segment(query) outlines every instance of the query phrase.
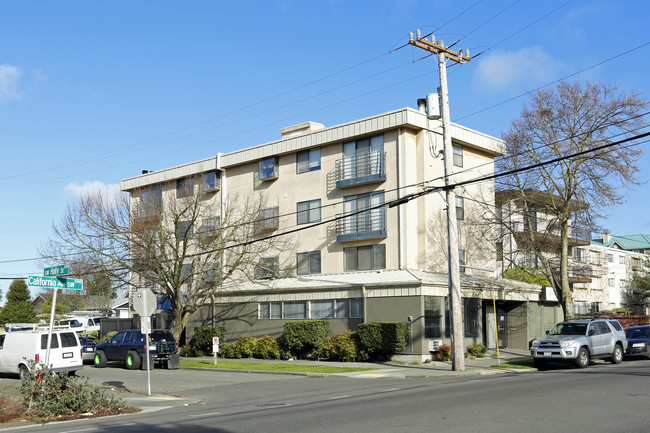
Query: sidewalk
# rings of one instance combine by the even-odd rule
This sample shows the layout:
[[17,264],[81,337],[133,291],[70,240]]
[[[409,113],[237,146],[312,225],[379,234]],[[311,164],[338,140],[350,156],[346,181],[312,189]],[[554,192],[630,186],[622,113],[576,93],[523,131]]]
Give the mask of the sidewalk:
[[[242,364],[255,362],[276,363],[287,363],[334,366],[339,367],[358,367],[370,369],[365,371],[346,373],[318,373],[250,370],[244,369],[218,369],[195,367],[181,367],[181,370],[202,370],[209,374],[216,374],[223,372],[254,374],[272,374],[314,376],[340,376],[363,379],[395,378],[464,377],[482,375],[491,375],[507,373],[521,373],[535,371],[527,369],[511,369],[499,367],[500,362],[504,364],[511,361],[530,359],[530,353],[525,350],[507,349],[499,352],[499,359],[489,355],[485,358],[465,359],[465,371],[453,371],[451,361],[439,362],[435,361],[424,364],[374,363],[359,363],[301,360],[286,361],[249,359],[228,359]],[[154,411],[176,406],[200,404],[198,400],[190,398],[183,398],[166,395],[150,395],[135,393],[119,396],[129,405],[139,407],[145,412]]]

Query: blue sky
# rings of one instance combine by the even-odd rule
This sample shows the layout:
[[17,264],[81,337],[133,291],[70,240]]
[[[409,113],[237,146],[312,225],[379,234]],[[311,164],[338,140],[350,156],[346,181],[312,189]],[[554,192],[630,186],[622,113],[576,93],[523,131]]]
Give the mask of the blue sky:
[[[624,91],[637,90],[650,97],[650,37],[647,31],[650,2],[639,0],[620,2],[600,0],[499,1],[495,0],[321,1],[110,1],[0,1],[0,198],[0,278],[42,275],[42,263],[30,259],[37,257],[37,248],[51,236],[51,224],[62,217],[66,205],[80,193],[91,188],[117,188],[120,179],[237,149],[279,139],[281,127],[309,120],[329,126],[407,106],[415,107],[417,100],[438,87],[438,70],[433,58],[419,60],[424,53],[409,46],[390,52],[408,41],[408,33],[419,28],[449,43],[461,39],[456,47],[484,53],[465,65],[449,68],[451,116],[456,123],[499,137],[520,111],[527,92],[561,79],[618,83]],[[617,235],[650,233],[647,184],[632,190],[625,205],[607,211],[610,217],[601,224]],[[640,159],[640,181],[648,181],[650,153]],[[3,295],[12,281],[0,280]]]

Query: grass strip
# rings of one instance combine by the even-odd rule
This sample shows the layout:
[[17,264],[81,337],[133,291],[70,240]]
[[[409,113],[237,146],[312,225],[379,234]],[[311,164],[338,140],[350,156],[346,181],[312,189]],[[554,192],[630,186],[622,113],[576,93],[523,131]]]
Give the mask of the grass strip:
[[377,370],[376,368],[352,367],[343,367],[331,366],[320,364],[301,364],[288,362],[284,363],[271,363],[261,362],[241,361],[219,360],[215,367],[213,360],[209,359],[202,359],[182,358],[180,364],[183,367],[200,367],[205,368],[228,369],[265,371],[293,372],[312,373],[343,373],[364,371]]

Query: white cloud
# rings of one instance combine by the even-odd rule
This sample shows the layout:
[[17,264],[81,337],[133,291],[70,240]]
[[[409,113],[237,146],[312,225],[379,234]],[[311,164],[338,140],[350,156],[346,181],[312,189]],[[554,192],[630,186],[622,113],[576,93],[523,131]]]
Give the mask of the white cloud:
[[553,80],[557,72],[562,69],[562,64],[538,46],[523,48],[517,51],[497,51],[489,55],[480,61],[474,76],[473,83],[476,88],[486,92],[494,92],[512,89],[530,88]]
[[100,193],[105,196],[110,197],[117,197],[120,193],[119,184],[108,184],[98,181],[94,181],[92,182],[86,182],[82,184],[73,183],[69,184],[65,187],[65,191],[68,196],[75,199],[79,199],[79,198]]
[[19,81],[22,75],[22,71],[20,68],[6,64],[2,64],[0,67],[0,102],[3,102],[20,98],[20,94],[18,88]]

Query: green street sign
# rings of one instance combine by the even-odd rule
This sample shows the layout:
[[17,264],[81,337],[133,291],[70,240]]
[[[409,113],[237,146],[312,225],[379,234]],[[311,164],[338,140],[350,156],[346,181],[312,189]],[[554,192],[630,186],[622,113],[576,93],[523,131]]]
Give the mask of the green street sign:
[[48,277],[49,276],[54,277],[62,275],[66,275],[69,274],[69,269],[67,265],[61,265],[57,266],[51,267],[44,269],[44,276]]
[[75,290],[83,290],[83,279],[62,278],[39,276],[28,276],[28,286],[39,287],[55,288]]

